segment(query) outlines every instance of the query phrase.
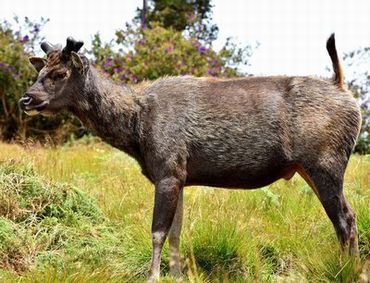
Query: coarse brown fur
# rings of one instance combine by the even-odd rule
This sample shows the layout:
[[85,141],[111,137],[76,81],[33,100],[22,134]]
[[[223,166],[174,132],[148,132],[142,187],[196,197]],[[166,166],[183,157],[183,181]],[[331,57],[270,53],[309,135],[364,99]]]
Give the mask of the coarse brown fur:
[[85,57],[73,51],[50,50],[48,60],[32,58],[32,62],[40,71],[38,79],[19,102],[25,110],[33,113],[54,114],[66,108],[80,118],[86,126],[113,146],[128,153],[138,161],[145,176],[156,185],[152,231],[153,235],[153,250],[150,280],[158,278],[162,246],[168,234],[171,248],[171,272],[177,275],[180,271],[179,252],[179,235],[181,230],[183,186],[204,185],[231,188],[253,189],[268,185],[281,178],[290,179],[297,171],[314,190],[335,227],[341,245],[353,254],[357,254],[357,240],[355,216],[343,194],[343,178],[349,157],[358,137],[361,118],[359,108],[351,94],[344,89],[342,72],[336,51],[334,37],[329,37],[327,48],[333,62],[335,77],[333,81],[309,77],[256,77],[225,79],[185,77],[168,77],[131,87],[116,84],[100,75],[96,69],[90,66]]

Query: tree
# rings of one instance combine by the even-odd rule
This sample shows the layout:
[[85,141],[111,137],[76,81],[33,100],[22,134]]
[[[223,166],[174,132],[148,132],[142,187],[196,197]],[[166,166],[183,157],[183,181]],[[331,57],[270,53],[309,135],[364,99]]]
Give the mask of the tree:
[[149,6],[147,0],[143,0],[143,9],[138,9],[137,12],[136,20],[141,19],[142,26],[151,28],[155,25],[159,25],[167,29],[169,28],[179,32],[187,31],[199,40],[203,40],[205,42],[211,42],[217,38],[218,28],[215,24],[212,24],[212,9],[211,0],[153,0],[149,1]]

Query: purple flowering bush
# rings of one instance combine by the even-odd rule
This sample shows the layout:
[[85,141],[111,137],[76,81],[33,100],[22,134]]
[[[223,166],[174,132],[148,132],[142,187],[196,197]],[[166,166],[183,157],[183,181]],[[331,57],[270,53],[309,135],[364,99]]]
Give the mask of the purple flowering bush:
[[7,23],[3,23],[0,27],[0,101],[1,105],[0,110],[0,139],[9,139],[13,138],[17,132],[22,135],[24,135],[26,119],[22,114],[18,108],[18,100],[36,74],[32,67],[29,63],[27,53],[25,50],[25,46],[30,40],[29,35],[21,35],[19,31],[16,33],[12,31]]
[[127,25],[127,29],[116,32],[116,42],[120,49],[114,53],[110,44],[102,45],[99,35],[95,35],[93,42],[93,53],[96,65],[115,80],[127,83],[135,83],[145,80],[154,80],[162,76],[171,75],[188,75],[201,76],[228,77],[241,75],[236,65],[246,59],[245,53],[241,52],[238,55],[237,49],[231,49],[226,46],[219,52],[214,51],[210,43],[202,43],[198,39],[184,36],[181,32],[175,31],[170,28],[166,29],[160,26],[144,29],[137,28]]

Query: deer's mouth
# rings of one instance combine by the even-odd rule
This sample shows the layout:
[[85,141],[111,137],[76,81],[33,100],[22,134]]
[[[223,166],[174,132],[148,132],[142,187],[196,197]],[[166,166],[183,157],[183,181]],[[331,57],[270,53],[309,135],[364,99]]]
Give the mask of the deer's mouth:
[[48,106],[49,102],[50,101],[44,101],[40,103],[35,105],[31,105],[29,104],[24,106],[24,111],[27,115],[32,116],[40,114],[40,112],[41,112]]
[[26,114],[32,116],[36,115],[43,111],[49,104],[49,99],[39,99],[38,97],[31,93],[25,93],[27,94],[23,95],[19,101],[19,104]]

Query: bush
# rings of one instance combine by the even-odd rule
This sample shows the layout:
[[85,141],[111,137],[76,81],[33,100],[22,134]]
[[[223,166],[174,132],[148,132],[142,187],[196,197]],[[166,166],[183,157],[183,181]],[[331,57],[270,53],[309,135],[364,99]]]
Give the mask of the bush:
[[239,63],[246,62],[251,53],[252,48],[249,46],[243,49],[239,49],[229,40],[223,49],[219,52],[214,51],[209,43],[202,43],[197,39],[193,37],[187,37],[181,32],[175,31],[170,28],[166,29],[158,25],[150,29],[143,29],[127,25],[127,30],[121,30],[116,32],[116,42],[120,48],[118,52],[114,52],[111,46],[107,44],[103,45],[98,34],[96,34],[93,40],[93,48],[92,53],[96,59],[95,63],[101,70],[109,75],[115,80],[130,83],[136,83],[146,79],[153,80],[162,76],[171,75],[175,76],[180,75],[209,76],[220,77],[229,77],[242,75],[237,66]]
[[88,266],[104,263],[111,264],[112,256],[116,256],[117,262],[122,257],[122,253],[120,240],[110,224],[98,207],[95,200],[75,188],[65,184],[53,183],[44,180],[35,173],[32,167],[15,162],[9,162],[0,166],[0,269],[9,269],[22,272],[35,268],[52,267],[56,268],[63,266],[67,263]]
[[18,134],[24,138],[26,134],[26,125],[29,119],[23,116],[18,106],[18,100],[27,88],[31,81],[35,79],[36,73],[29,63],[25,44],[30,42],[31,38],[27,35],[22,36],[19,32],[14,32],[6,22],[0,28],[0,94],[2,107],[0,107],[0,138],[7,140],[13,139]]

